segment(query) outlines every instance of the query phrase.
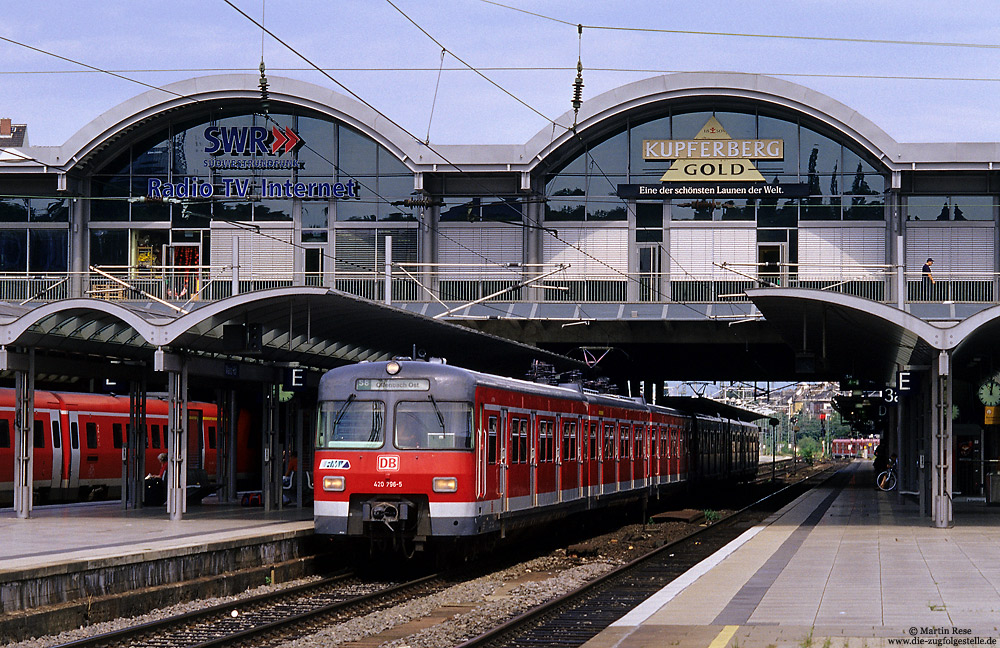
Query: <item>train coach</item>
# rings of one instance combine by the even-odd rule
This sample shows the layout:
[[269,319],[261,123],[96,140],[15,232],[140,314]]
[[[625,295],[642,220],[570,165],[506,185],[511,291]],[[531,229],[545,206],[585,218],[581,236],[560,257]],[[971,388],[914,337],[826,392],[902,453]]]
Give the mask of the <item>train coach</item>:
[[[120,497],[123,451],[128,432],[130,403],[129,397],[83,393],[36,391],[35,396],[32,442],[33,448],[33,487],[39,502],[57,502]],[[216,404],[203,402],[190,402],[188,406],[188,469],[215,475],[217,468],[218,424]],[[0,389],[0,502],[9,505],[13,500],[13,481],[14,389]],[[168,405],[163,399],[147,398],[145,464],[147,473],[156,474],[160,472],[159,454],[167,450],[168,424]],[[238,427],[238,471],[242,473],[254,465],[247,439],[249,426],[245,416],[240,416]]]
[[696,482],[749,479],[755,475],[758,461],[758,427],[749,423],[650,405],[642,400],[593,393],[574,385],[554,386],[483,374],[437,362],[394,360],[341,367],[324,374],[319,387],[314,482],[314,514],[316,533],[368,541],[374,550],[411,552],[473,539],[491,542],[505,535],[577,513],[641,501]]

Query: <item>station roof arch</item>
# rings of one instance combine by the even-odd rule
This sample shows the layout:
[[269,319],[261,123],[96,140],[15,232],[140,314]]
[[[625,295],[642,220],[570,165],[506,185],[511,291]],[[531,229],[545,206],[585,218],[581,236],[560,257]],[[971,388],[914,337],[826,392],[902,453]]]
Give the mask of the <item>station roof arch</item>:
[[904,311],[859,297],[819,290],[791,288],[759,288],[745,291],[770,325],[776,328],[796,354],[798,371],[836,380],[846,375],[882,380],[891,378],[898,366],[930,364],[940,350],[946,347],[948,329],[932,324]]
[[[226,74],[192,78],[147,91],[111,108],[80,129],[61,147],[33,152],[40,161],[67,171],[84,166],[117,143],[153,134],[162,127],[166,119],[207,119],[222,106],[230,109],[245,105],[249,112],[260,109],[261,96],[258,77],[250,74]],[[410,166],[420,157],[419,142],[391,121],[360,101],[315,84],[278,76],[269,77],[268,95],[272,112],[279,112],[283,106],[294,107],[339,120],[380,144]]]
[[526,144],[526,155],[538,164],[551,158],[560,159],[581,147],[581,141],[594,139],[621,126],[627,117],[654,113],[668,103],[685,103],[717,100],[720,106],[736,103],[770,106],[776,113],[802,116],[852,141],[872,158],[891,168],[900,167],[900,145],[883,130],[856,111],[832,98],[801,85],[772,77],[754,74],[717,72],[698,72],[663,75],[630,83],[599,95],[583,103],[574,123],[574,114],[568,111],[554,121],[559,127],[554,133],[552,125],[543,129]]

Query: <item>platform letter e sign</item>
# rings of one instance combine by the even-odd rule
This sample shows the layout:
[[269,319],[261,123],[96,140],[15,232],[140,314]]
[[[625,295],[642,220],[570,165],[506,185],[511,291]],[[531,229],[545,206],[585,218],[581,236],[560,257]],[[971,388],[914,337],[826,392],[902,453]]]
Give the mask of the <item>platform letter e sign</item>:
[[397,471],[399,468],[399,455],[379,455],[377,458],[377,471]]

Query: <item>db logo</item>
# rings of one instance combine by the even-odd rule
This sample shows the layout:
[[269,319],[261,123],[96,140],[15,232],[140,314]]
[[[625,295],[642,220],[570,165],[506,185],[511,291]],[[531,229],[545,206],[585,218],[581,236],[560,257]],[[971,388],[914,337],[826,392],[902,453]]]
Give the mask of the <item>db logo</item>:
[[376,457],[378,471],[395,471],[399,470],[399,455],[380,455]]

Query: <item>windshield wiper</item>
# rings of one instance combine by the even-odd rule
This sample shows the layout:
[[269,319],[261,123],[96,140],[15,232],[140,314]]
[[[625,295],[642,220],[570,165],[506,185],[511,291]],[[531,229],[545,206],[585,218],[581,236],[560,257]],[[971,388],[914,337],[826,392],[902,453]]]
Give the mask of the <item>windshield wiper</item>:
[[347,408],[356,397],[355,393],[351,393],[344,404],[340,409],[337,414],[334,421],[333,425],[334,429],[339,423],[342,418],[346,412]]
[[437,404],[435,398],[431,395],[427,395],[432,404],[439,421],[440,427],[441,425],[442,432],[446,432],[446,428],[444,418],[442,413]]

